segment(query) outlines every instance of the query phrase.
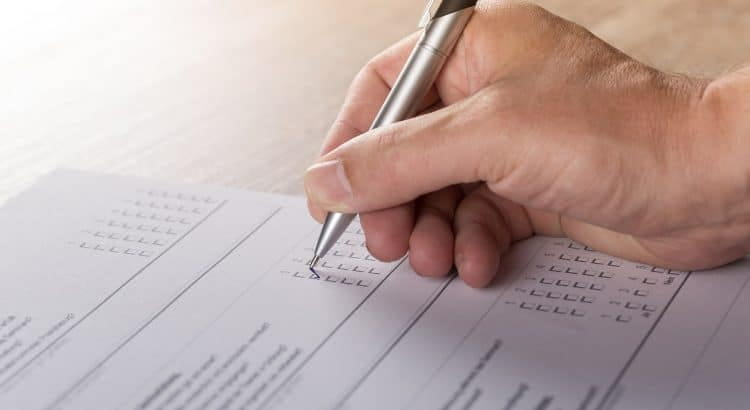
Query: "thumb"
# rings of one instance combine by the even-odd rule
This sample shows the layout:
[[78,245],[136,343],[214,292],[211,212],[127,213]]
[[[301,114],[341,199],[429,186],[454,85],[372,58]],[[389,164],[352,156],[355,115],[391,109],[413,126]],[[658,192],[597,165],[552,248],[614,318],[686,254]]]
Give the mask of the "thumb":
[[497,170],[505,168],[502,161],[516,157],[510,151],[512,144],[502,143],[503,137],[490,110],[478,109],[473,97],[428,114],[371,131],[349,141],[321,158],[319,162],[308,169],[305,176],[305,189],[310,200],[328,211],[348,213],[356,213],[388,208],[411,201],[424,194],[456,184],[488,180],[485,170]]

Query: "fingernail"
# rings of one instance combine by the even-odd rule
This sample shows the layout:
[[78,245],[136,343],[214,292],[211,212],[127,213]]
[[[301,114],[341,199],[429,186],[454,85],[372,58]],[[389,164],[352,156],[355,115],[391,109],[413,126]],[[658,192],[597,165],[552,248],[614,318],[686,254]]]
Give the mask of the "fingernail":
[[332,211],[343,212],[349,212],[352,198],[352,188],[341,160],[333,160],[313,165],[307,170],[305,178],[305,188],[309,196],[316,202]]
[[455,260],[455,264],[458,272],[461,272],[462,270],[462,265],[464,261],[464,257],[463,253],[460,253],[456,255]]

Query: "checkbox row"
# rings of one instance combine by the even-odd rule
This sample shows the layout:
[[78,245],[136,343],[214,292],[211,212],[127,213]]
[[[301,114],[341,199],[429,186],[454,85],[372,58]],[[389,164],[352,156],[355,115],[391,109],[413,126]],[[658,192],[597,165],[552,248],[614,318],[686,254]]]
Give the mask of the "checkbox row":
[[548,285],[554,285],[563,287],[567,287],[571,286],[575,288],[582,289],[589,289],[598,291],[602,291],[604,289],[604,285],[596,283],[592,283],[581,281],[571,281],[566,279],[562,279],[546,278],[540,278],[540,283]]
[[354,279],[346,277],[334,275],[319,275],[315,273],[306,272],[302,273],[300,272],[296,272],[291,276],[298,278],[315,280],[332,283],[336,283],[344,285],[356,286],[361,287],[369,287],[372,285],[372,281],[368,280],[362,280]]
[[131,255],[135,256],[150,257],[154,255],[154,252],[146,250],[114,246],[106,246],[101,244],[97,244],[88,242],[83,242],[78,246],[81,248],[113,253]]
[[567,307],[561,306],[555,306],[544,304],[539,304],[527,302],[523,302],[519,305],[521,309],[531,310],[535,310],[543,312],[551,312],[559,314],[568,315],[579,317],[585,316],[585,311],[581,309],[572,309]]
[[545,297],[551,299],[560,299],[568,301],[587,303],[593,303],[596,298],[592,296],[581,296],[573,294],[564,294],[560,292],[550,291],[551,292],[534,289],[530,293],[530,295],[540,297]]
[[576,268],[568,267],[564,267],[557,265],[552,265],[549,269],[549,271],[559,273],[579,274],[584,276],[605,278],[609,279],[614,277],[614,273],[603,271],[596,271],[585,269]]
[[[381,274],[384,272],[378,268],[372,268],[365,266],[346,264],[345,263],[339,264],[334,263],[326,261],[320,263],[320,267],[324,268],[333,269],[363,273],[377,274]],[[309,265],[310,261],[305,264]]]

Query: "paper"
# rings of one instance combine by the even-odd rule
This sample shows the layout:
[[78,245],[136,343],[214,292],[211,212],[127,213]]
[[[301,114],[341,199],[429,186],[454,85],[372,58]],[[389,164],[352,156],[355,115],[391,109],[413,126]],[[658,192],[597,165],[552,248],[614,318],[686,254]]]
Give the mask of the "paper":
[[565,239],[536,237],[515,245],[504,261],[500,280],[488,289],[470,289],[457,278],[429,279],[416,275],[405,261],[382,264],[368,255],[361,230],[355,223],[314,274],[305,267],[319,228],[306,214],[303,199],[199,186],[170,185],[138,179],[59,170],[0,210],[0,409],[436,409],[737,409],[746,406],[750,365],[744,350],[750,342],[750,268],[746,260],[712,272],[695,273],[665,270],[608,257]]

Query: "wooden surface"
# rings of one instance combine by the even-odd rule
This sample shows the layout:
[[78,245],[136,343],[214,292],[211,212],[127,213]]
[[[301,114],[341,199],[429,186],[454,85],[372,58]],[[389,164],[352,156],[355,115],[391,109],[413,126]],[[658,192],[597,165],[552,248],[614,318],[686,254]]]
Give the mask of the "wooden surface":
[[[145,176],[180,182],[201,182],[285,193],[301,193],[301,175],[314,156],[354,74],[375,53],[413,30],[424,2],[412,0],[314,0],[242,1],[134,0],[115,2],[45,0],[37,2],[5,2],[0,12],[0,202],[28,187],[37,177],[59,166]],[[557,13],[582,24],[611,43],[642,60],[666,70],[716,75],[750,59],[750,0],[543,0],[538,3]]]

